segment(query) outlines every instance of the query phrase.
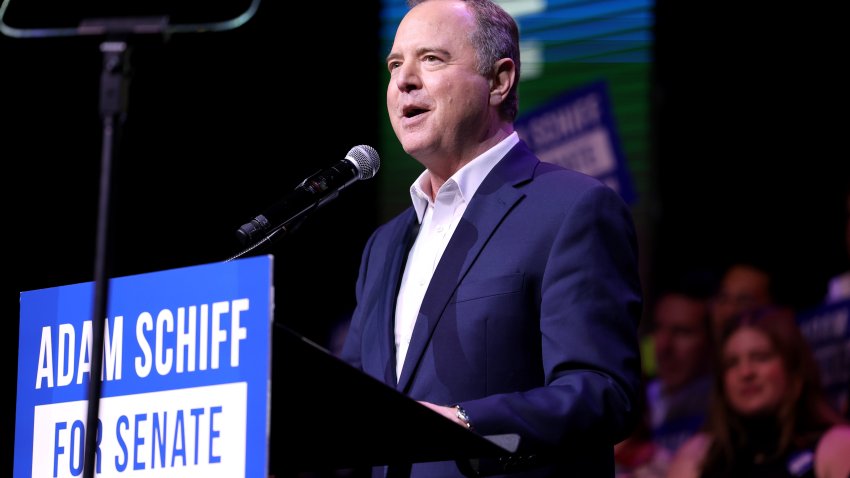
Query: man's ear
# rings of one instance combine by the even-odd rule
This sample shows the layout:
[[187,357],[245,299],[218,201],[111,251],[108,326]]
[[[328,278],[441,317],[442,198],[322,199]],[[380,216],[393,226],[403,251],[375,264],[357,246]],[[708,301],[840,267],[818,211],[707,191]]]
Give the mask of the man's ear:
[[490,80],[490,104],[494,106],[501,104],[508,95],[516,80],[516,71],[515,64],[511,58],[502,58],[495,63],[492,76]]

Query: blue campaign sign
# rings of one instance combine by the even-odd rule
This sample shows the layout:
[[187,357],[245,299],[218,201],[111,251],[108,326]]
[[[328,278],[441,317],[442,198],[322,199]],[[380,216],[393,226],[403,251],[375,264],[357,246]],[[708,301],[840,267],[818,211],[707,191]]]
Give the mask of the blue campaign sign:
[[[183,477],[214,476],[267,478],[272,310],[272,256],[260,256],[228,262],[204,265],[111,279],[104,332],[103,365],[95,474],[104,477]],[[20,325],[14,463],[14,477],[76,477],[82,475],[88,387],[90,381],[94,282],[23,292],[20,296]]]
[[618,192],[627,203],[634,203],[636,195],[617,131],[606,83],[599,81],[567,92],[533,111],[524,114],[514,123],[519,137],[524,140],[541,160],[561,165],[597,178]]
[[818,365],[821,376],[821,383],[828,397],[839,412],[846,416],[850,408],[850,298],[840,301],[824,304],[818,307],[800,312],[797,316],[797,321],[801,331],[806,338],[812,350],[814,358]]

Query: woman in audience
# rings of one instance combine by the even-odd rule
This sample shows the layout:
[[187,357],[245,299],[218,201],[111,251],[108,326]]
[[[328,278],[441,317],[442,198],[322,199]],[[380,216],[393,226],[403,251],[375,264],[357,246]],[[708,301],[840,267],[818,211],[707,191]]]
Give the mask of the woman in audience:
[[679,448],[668,470],[669,478],[760,477],[792,477],[847,478],[850,474],[850,428],[824,398],[816,366],[807,343],[798,328],[791,310],[773,307],[743,314],[726,323],[720,334],[709,417],[704,431],[693,437]]

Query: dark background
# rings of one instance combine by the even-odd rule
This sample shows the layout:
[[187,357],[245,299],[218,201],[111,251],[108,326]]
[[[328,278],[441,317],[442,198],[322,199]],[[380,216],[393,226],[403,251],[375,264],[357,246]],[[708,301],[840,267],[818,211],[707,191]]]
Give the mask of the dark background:
[[[132,40],[128,118],[114,159],[112,276],[123,276],[224,260],[240,250],[234,230],[290,191],[301,179],[341,158],[356,144],[376,144],[383,92],[375,61],[386,53],[378,51],[379,5],[376,1],[323,5],[265,1],[251,22],[234,31]],[[834,38],[822,12],[745,11],[730,2],[713,3],[712,10],[665,0],[658,3],[652,102],[654,185],[651,244],[650,273],[644,280],[648,291],[693,267],[714,271],[733,258],[758,256],[781,272],[788,301],[801,308],[819,303],[829,277],[850,267],[844,240],[844,196],[850,172],[843,134],[835,117],[845,115]],[[0,39],[0,156],[5,169],[5,234],[12,265],[3,287],[3,309],[7,318],[2,347],[7,404],[15,400],[19,292],[93,280],[101,142],[98,96],[101,67],[100,38]],[[376,181],[363,181],[346,190],[292,234],[257,253],[275,254],[276,320],[323,344],[333,324],[346,318],[354,303],[354,286],[361,249],[379,219]],[[8,405],[2,415],[4,468],[11,471],[15,410]]]
[[654,134],[658,207],[651,283],[656,285],[673,278],[683,269],[697,267],[716,271],[733,260],[750,260],[766,265],[777,277],[779,299],[801,310],[818,304],[825,295],[828,277],[850,268],[845,237],[846,199],[850,185],[850,163],[846,150],[846,75],[838,74],[838,23],[829,12],[799,5],[786,9],[722,2],[706,5],[679,5],[686,2],[664,1],[657,3],[655,77],[652,103],[655,109]]

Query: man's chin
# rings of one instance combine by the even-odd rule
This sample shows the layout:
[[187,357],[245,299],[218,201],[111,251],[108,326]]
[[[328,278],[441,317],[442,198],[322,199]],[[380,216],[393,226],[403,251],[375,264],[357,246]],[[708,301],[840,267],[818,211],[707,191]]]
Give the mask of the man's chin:
[[426,153],[428,149],[423,141],[417,139],[409,138],[410,139],[402,140],[401,143],[402,147],[407,154],[415,158],[421,155]]

